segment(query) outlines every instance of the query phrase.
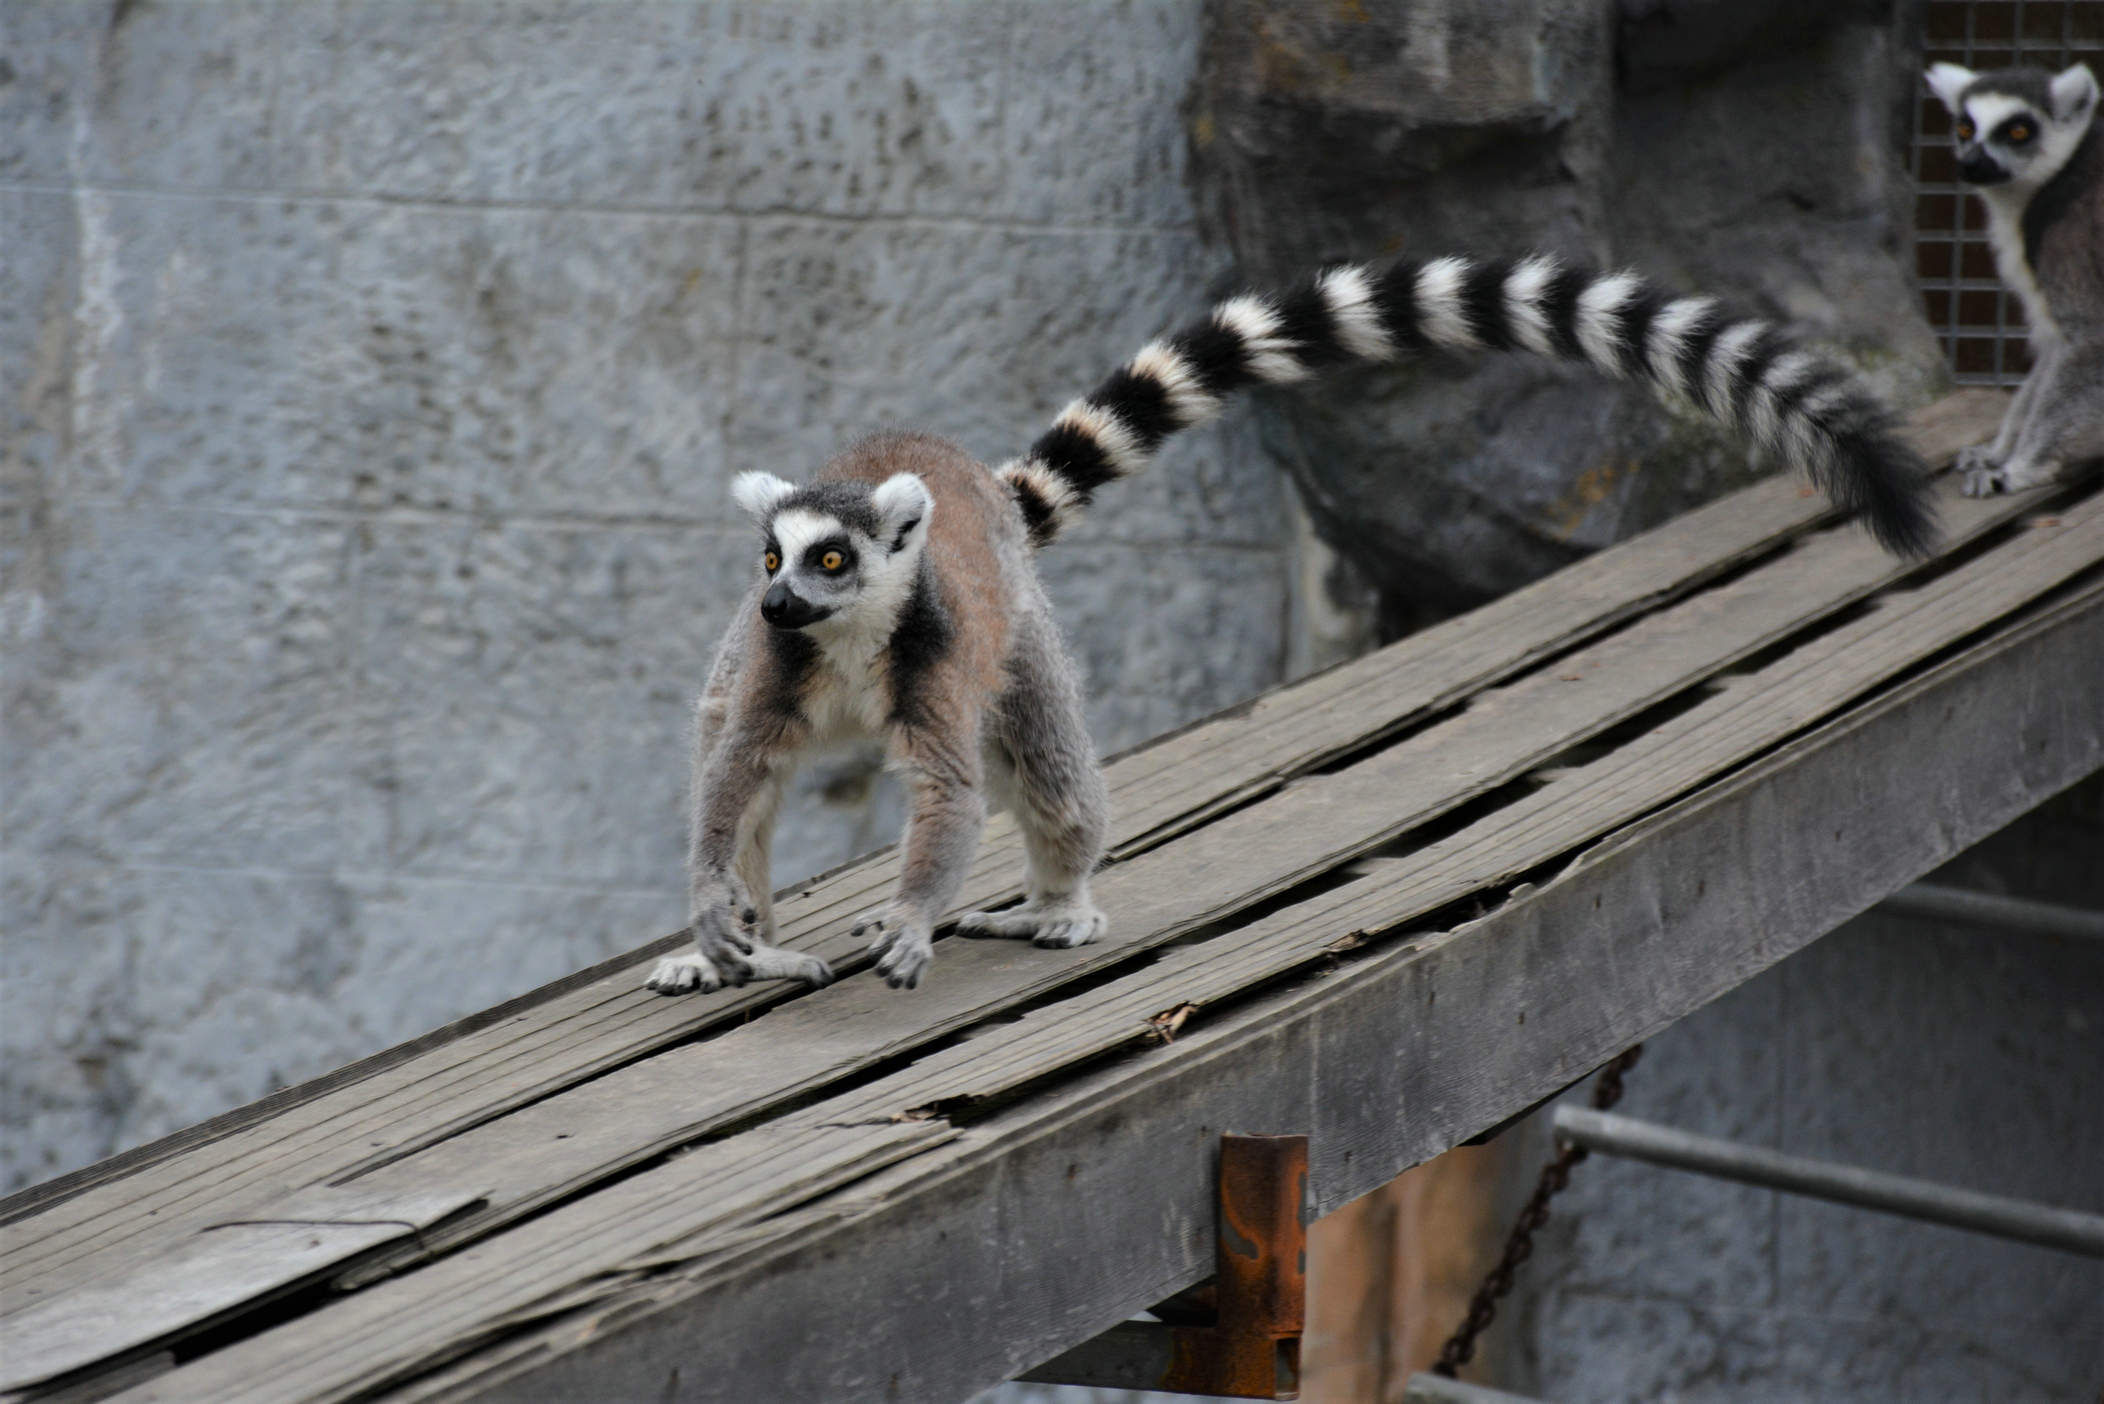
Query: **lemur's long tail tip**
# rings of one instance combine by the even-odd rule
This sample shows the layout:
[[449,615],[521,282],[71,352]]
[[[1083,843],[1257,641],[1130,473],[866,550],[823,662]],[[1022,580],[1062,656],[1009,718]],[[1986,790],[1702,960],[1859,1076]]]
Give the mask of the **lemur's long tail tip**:
[[1844,506],[1859,514],[1876,541],[1891,554],[1910,560],[1922,560],[1934,553],[1943,536],[1934,501],[1929,470],[1917,451],[1882,425],[1845,438],[1838,446],[1854,469],[1838,494]]

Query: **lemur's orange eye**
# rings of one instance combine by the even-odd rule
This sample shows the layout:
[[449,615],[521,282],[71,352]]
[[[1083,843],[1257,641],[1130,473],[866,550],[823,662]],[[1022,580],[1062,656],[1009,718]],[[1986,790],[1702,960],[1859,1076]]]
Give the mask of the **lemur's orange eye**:
[[770,550],[765,553],[763,560],[765,570],[771,574],[778,570],[781,562],[778,554]]
[[1962,121],[1957,124],[1956,133],[1961,141],[1971,141],[1976,131],[1973,124],[1968,121]]
[[2020,143],[2029,140],[2032,133],[2030,127],[2020,124],[2009,129],[2008,136],[2009,140]]
[[840,551],[826,551],[821,560],[821,566],[828,571],[837,571],[844,565],[844,557]]

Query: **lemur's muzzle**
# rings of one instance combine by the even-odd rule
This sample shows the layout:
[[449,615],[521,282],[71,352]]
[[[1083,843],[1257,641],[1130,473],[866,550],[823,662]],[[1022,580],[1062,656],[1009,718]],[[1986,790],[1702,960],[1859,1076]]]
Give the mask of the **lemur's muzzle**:
[[768,589],[761,603],[761,614],[766,623],[778,629],[797,630],[824,619],[833,612],[831,608],[813,604],[791,590],[786,581],[777,581]]
[[1961,180],[1968,184],[1979,186],[1988,186],[2003,183],[2010,179],[2010,173],[1984,151],[1978,151],[1960,161],[1958,172]]

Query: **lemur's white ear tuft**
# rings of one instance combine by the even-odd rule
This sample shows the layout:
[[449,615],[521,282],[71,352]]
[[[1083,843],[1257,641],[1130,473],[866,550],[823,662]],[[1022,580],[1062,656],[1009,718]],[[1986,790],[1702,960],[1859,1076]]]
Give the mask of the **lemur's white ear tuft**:
[[757,521],[764,522],[781,500],[796,490],[794,484],[764,471],[748,471],[737,476],[732,482],[731,493],[734,501]]
[[919,477],[910,473],[898,473],[888,478],[873,491],[871,499],[882,524],[881,536],[888,541],[893,552],[904,549],[908,544],[923,537],[934,506],[931,493]]
[[1925,76],[1932,90],[1954,116],[1959,115],[1959,103],[1961,95],[1977,76],[1973,71],[1957,64],[1942,62],[1930,66]]
[[2079,120],[2089,116],[2097,104],[2099,92],[2098,80],[2086,63],[2076,63],[2053,78],[2050,87],[2056,121],[2064,122]]

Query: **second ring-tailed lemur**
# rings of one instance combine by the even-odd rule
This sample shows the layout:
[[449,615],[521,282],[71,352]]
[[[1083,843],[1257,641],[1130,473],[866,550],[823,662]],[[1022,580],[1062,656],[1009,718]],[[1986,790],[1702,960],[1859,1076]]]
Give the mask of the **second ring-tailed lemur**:
[[1953,115],[1959,176],[1975,188],[1985,204],[1998,273],[2022,303],[2034,362],[1992,442],[1966,450],[1958,461],[1968,495],[2020,489],[2048,481],[2063,467],[2104,453],[2104,139],[2096,122],[2099,83],[2087,65],[2077,64],[2054,76],[2042,69],[2011,69],[1981,74],[1944,62],[1928,69],[1927,82]]
[[667,995],[758,978],[832,979],[820,958],[778,947],[768,893],[770,831],[790,772],[811,748],[854,736],[881,736],[913,793],[901,874],[889,903],[858,921],[892,987],[914,987],[931,961],[933,929],[955,898],[978,846],[988,794],[1014,811],[1025,847],[1026,900],[1019,907],[964,916],[962,934],[1030,939],[1045,947],[1081,946],[1105,929],[1088,887],[1105,842],[1107,796],[1082,715],[1080,690],[1031,558],[1111,482],[1140,471],[1170,434],[1206,420],[1237,389],[1295,382],[1332,363],[1393,361],[1425,350],[1521,350],[1652,383],[1691,402],[1802,469],[1896,553],[1923,553],[1936,534],[1921,463],[1892,432],[1892,415],[1837,368],[1760,321],[1729,316],[1707,297],[1672,297],[1628,273],[1588,274],[1544,256],[1491,263],[1451,257],[1384,268],[1333,267],[1285,297],[1235,296],[1183,332],[1151,344],[1090,394],[1070,404],[1024,456],[990,471],[953,442],[922,434],[884,433],[856,442],[802,487],[761,471],[741,474],[732,490],[763,536],[758,573],[721,647],[697,710],[689,876],[695,952],[660,960],[646,983]]

